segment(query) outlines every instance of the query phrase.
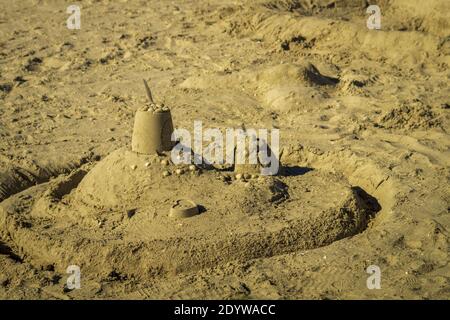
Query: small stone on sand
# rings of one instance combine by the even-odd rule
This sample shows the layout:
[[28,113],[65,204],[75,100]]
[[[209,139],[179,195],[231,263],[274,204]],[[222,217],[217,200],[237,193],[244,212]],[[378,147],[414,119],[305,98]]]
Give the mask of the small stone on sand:
[[170,172],[168,171],[163,171],[162,175],[165,177],[169,176],[170,174]]

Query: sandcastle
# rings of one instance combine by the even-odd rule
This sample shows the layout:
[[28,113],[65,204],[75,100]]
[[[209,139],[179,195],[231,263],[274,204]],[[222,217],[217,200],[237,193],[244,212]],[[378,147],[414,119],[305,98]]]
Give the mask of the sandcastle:
[[146,81],[144,79],[144,83],[149,100],[149,104],[136,112],[132,141],[132,150],[138,153],[145,154],[154,154],[158,152],[169,151],[173,148],[173,143],[171,137],[173,130],[172,118],[169,108],[163,105],[156,104],[153,99],[151,91]]
[[[171,137],[174,129],[170,110],[166,105],[155,103],[150,89],[146,81],[143,80],[149,102],[148,104],[136,112],[132,140],[132,151],[136,152],[140,154],[151,155],[171,151],[175,144]],[[246,145],[241,151],[242,155],[238,154],[238,148],[233,149],[235,163],[237,158],[242,157],[243,163],[234,164],[234,171],[238,176],[254,176],[259,174],[263,166],[257,157],[255,164],[249,163],[249,156],[252,152],[259,153],[259,150],[252,150],[250,145]],[[258,144],[253,147],[258,149]]]
[[[248,171],[248,166],[220,170],[191,164],[174,165],[169,154],[175,143],[170,139],[173,128],[170,108],[155,103],[147,84],[145,84],[150,103],[136,113],[131,147],[118,149],[97,163],[89,164],[71,173],[31,188],[4,201],[0,217],[15,244],[38,265],[51,265],[61,270],[72,264],[80,266],[82,270],[96,274],[107,274],[112,271],[139,278],[147,278],[174,272],[189,272],[234,260],[246,260],[319,247],[363,231],[373,210],[354,188],[333,174],[317,170],[299,171],[289,167],[277,176],[263,176]],[[9,214],[16,211],[20,206],[21,215]]]

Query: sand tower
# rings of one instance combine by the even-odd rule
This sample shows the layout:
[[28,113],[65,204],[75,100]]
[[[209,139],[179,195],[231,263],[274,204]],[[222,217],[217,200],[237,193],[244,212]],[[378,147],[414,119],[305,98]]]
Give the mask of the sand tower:
[[146,81],[144,79],[144,84],[149,100],[148,104],[136,112],[132,140],[132,151],[143,154],[153,154],[165,151],[170,151],[173,146],[173,142],[171,141],[171,137],[173,130],[173,125],[170,110],[162,104],[156,104],[153,99],[151,91]]
[[[238,145],[234,149],[234,172],[238,175],[245,177],[253,176],[261,174],[264,170],[262,169],[269,167],[269,164],[260,162],[262,158],[269,157],[271,161],[279,161],[266,141],[255,136],[253,138],[250,134],[248,145],[244,140],[238,141]],[[278,175],[278,169],[274,173],[269,175]],[[245,137],[245,127],[242,128]]]

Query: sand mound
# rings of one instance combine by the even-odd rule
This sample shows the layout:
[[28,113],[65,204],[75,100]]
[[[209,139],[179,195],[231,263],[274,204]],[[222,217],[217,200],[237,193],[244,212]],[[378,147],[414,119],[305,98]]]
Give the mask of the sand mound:
[[423,105],[420,101],[414,101],[409,104],[404,104],[389,111],[384,114],[379,121],[378,126],[390,129],[407,129],[407,130],[420,128],[424,129],[442,126],[439,118],[430,106]]
[[[172,165],[169,158],[164,156],[144,156],[121,149],[110,155],[93,168],[82,181],[74,193],[74,201],[95,208],[104,209],[134,207],[150,207],[163,210],[169,201],[174,201],[178,198],[202,199],[201,204],[209,208],[216,207],[212,199],[234,199],[233,208],[248,211],[263,211],[268,204],[285,196],[283,188],[279,187],[280,183],[275,180],[262,181],[254,179],[249,180],[253,185],[243,189],[243,184],[231,183],[230,173],[224,175],[214,171],[203,171],[198,168],[193,168],[186,165]],[[164,176],[164,172],[168,172],[169,176]],[[164,205],[159,208],[160,204]]]
[[[357,233],[365,229],[372,210],[359,191],[344,182],[341,176],[297,167],[286,167],[281,177],[258,177],[235,180],[230,172],[188,168],[167,164],[165,156],[146,156],[119,149],[103,160],[86,174],[86,168],[30,189],[4,201],[1,212],[3,234],[9,233],[14,242],[34,264],[64,269],[68,263],[75,263],[92,272],[102,274],[116,273],[143,278],[169,272],[184,272],[236,260],[243,261],[258,257],[266,257],[301,249],[314,248]],[[169,209],[177,200],[187,198],[198,204],[201,214],[183,219],[169,218]]]
[[286,63],[267,68],[258,72],[256,78],[256,84],[258,93],[263,97],[263,103],[272,109],[279,111],[287,111],[299,108],[300,105],[314,104],[315,101],[326,95],[327,90],[331,90],[339,83],[339,79],[324,75],[319,71],[317,67],[310,63],[298,64],[290,64]]

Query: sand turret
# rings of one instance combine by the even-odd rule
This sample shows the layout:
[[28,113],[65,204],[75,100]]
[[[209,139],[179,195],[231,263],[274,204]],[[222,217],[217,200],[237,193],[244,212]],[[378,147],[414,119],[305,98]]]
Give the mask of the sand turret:
[[165,151],[170,151],[174,144],[171,140],[171,136],[173,131],[173,124],[170,109],[162,104],[155,103],[150,89],[146,81],[144,79],[144,84],[149,100],[148,104],[136,112],[132,140],[132,151],[143,154],[154,154]]

